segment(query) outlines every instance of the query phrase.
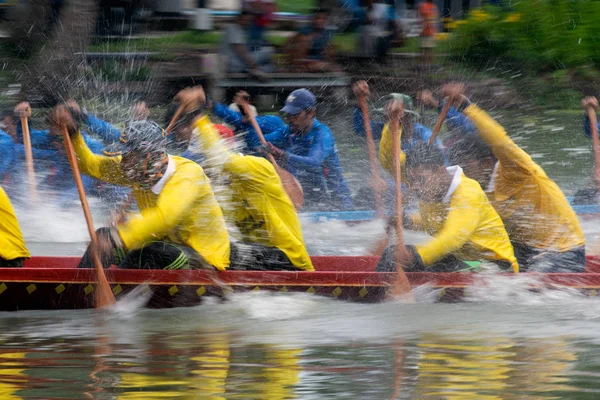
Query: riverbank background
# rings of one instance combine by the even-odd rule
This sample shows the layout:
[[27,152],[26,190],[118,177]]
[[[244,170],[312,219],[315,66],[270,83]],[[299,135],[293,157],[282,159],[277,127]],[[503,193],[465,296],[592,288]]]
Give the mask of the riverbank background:
[[[331,12],[330,25],[335,31],[332,41],[338,67],[353,80],[368,78],[376,92],[389,89],[414,95],[424,88],[436,88],[449,80],[465,81],[481,99],[499,107],[576,110],[582,96],[597,94],[600,55],[595,27],[600,19],[600,3],[591,0],[570,1],[472,2],[469,8],[462,1],[460,9],[452,0],[438,3],[441,15],[432,68],[421,70],[418,5],[385,1],[402,31],[402,37],[393,42],[384,63],[361,55],[359,44],[364,15],[370,7],[340,0],[325,4]],[[3,18],[0,24],[0,54],[2,61],[0,72],[0,104],[7,107],[18,96],[47,105],[57,101],[56,94],[89,98],[101,95],[113,99],[119,94],[128,98],[147,98],[156,105],[169,100],[162,83],[176,77],[180,78],[179,86],[189,82],[214,79],[218,63],[211,55],[218,54],[224,24],[231,23],[242,4],[230,1],[209,1],[210,22],[201,26],[197,21],[198,5],[174,2],[170,10],[160,2],[109,3],[108,12],[105,1],[81,0],[44,2],[32,0],[0,3]],[[265,39],[277,50],[273,62],[276,69],[285,63],[284,44],[298,30],[309,23],[311,9],[320,5],[310,0],[276,2],[277,15],[270,24]]]

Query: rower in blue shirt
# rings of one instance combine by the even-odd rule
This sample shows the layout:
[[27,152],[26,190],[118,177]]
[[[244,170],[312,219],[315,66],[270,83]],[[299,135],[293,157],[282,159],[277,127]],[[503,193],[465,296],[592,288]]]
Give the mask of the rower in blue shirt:
[[[9,191],[17,182],[16,176],[25,168],[25,149],[21,138],[17,135],[12,110],[2,111],[1,119],[6,130],[0,129],[0,184],[6,187]],[[53,157],[56,152],[48,150],[41,150],[32,146],[32,154],[35,160],[39,160]]]
[[[62,132],[53,132],[48,129],[44,130],[32,129],[30,122],[30,134],[35,158],[37,153],[42,159],[36,165],[41,166],[39,170],[49,171],[40,185],[41,189],[58,193],[63,200],[78,199],[78,194],[67,158],[63,156],[65,150],[62,140]],[[83,124],[87,124],[93,134],[110,143],[119,141],[120,131],[110,124],[92,115],[82,112],[76,102],[70,100],[68,104],[72,111]],[[118,200],[125,197],[125,193],[107,185],[102,184],[90,177],[82,176],[82,180],[87,193]],[[88,133],[83,133],[84,140],[90,149],[97,154],[101,154],[105,147],[102,141],[91,137]],[[18,141],[22,143],[22,129],[20,120],[14,118],[15,132]],[[14,108],[17,114],[30,107],[29,103],[21,102]]]
[[299,89],[294,91],[289,95],[281,112],[285,114],[285,120],[287,125],[265,136],[268,145],[262,147],[264,151],[273,154],[281,166],[293,173],[303,187],[305,198],[305,206],[320,209],[324,207],[331,207],[351,211],[354,207],[352,196],[343,174],[334,137],[329,128],[316,119],[316,97],[306,89]]

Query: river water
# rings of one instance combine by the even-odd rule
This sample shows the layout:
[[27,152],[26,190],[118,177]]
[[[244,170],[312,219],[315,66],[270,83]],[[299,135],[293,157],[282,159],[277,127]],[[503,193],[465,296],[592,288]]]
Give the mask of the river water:
[[[475,283],[463,304],[433,304],[434,292],[428,287],[417,288],[417,303],[350,304],[305,294],[277,294],[261,293],[233,294],[225,302],[211,302],[195,308],[166,310],[144,310],[144,295],[138,294],[122,300],[115,308],[105,312],[90,311],[25,312],[0,314],[0,398],[109,399],[143,399],[164,398],[203,399],[412,399],[598,398],[600,389],[600,302],[595,298],[585,298],[573,290],[545,290],[534,293],[527,290],[532,278],[508,279],[494,276],[484,287]],[[529,116],[514,114],[500,116],[513,136],[569,194],[589,181],[591,165],[590,143],[581,134],[581,116],[545,114]],[[35,207],[16,206],[27,243],[35,255],[83,253],[87,232],[77,204],[57,208],[45,194]],[[376,221],[350,227],[339,222],[313,223],[303,221],[304,234],[311,254],[363,254],[383,231],[383,223]],[[332,122],[350,185],[356,190],[367,181],[364,147],[353,135],[350,124],[325,113],[325,122]],[[600,232],[592,218],[581,222],[591,243]],[[106,212],[98,202],[92,201],[97,226],[102,226]],[[423,235],[409,233],[408,241],[423,241]]]

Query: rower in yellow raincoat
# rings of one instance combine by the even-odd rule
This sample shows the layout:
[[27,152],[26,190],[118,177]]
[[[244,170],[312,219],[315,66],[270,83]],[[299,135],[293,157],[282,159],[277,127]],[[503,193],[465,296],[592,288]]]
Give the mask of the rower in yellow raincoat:
[[[229,266],[229,238],[223,215],[213,193],[209,180],[200,166],[186,159],[168,155],[165,150],[166,138],[162,129],[152,121],[132,121],[126,126],[121,138],[123,145],[122,156],[109,157],[93,154],[84,142],[76,123],[67,109],[58,106],[51,118],[54,124],[68,127],[82,172],[91,176],[114,184],[131,187],[142,215],[117,224],[114,228],[98,230],[99,248],[103,264],[107,266],[113,263],[122,268],[182,269],[208,267],[224,270]],[[92,267],[89,249],[81,260],[80,267]]]
[[478,181],[485,189],[492,204],[503,220],[513,244],[517,258],[522,270],[534,269],[541,272],[585,272],[585,239],[576,215],[559,187],[530,156],[513,142],[500,125],[476,105],[471,103],[464,95],[464,88],[462,84],[447,84],[443,91],[475,125],[480,136],[466,135],[449,149],[448,153],[453,163],[457,164],[464,168],[466,175]]
[[[457,166],[444,167],[444,158],[440,150],[432,145],[420,144],[406,152],[406,174],[408,187],[419,199],[419,218],[408,218],[405,222],[408,227],[424,230],[434,237],[423,245],[409,246],[399,252],[399,261],[406,270],[440,272],[451,272],[470,268],[464,261],[481,260],[491,261],[506,270],[520,271],[507,233],[501,220],[477,182],[464,176],[461,168]],[[377,271],[395,271],[393,262],[395,248],[389,247],[384,253],[377,267]]]
[[24,259],[30,258],[30,254],[26,246],[13,208],[9,198],[2,187],[0,187],[0,267],[22,267]]
[[308,271],[314,270],[311,260],[305,247],[300,223],[295,208],[287,194],[273,165],[265,158],[237,154],[229,150],[220,139],[208,116],[203,116],[196,121],[196,131],[199,137],[199,144],[209,167],[220,169],[227,174],[232,192],[231,207],[224,205],[225,213],[232,217],[242,236],[243,243],[232,243],[232,268],[255,269],[298,269]]

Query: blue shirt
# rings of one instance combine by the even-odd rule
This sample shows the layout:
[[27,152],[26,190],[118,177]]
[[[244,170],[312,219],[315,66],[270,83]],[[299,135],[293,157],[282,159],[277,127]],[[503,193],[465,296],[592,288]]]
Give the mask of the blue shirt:
[[[315,60],[323,60],[325,51],[329,45],[330,42],[334,34],[334,31],[329,29],[325,29],[312,38],[311,45],[308,54],[308,58]],[[307,35],[312,35],[315,29],[311,26],[308,26],[300,30],[300,34]]]
[[[43,161],[36,164],[50,172],[39,186],[44,190],[50,190],[60,193],[61,201],[68,201],[78,199],[78,193],[67,156],[56,151],[58,139],[49,134],[49,130],[37,130],[30,127],[30,135],[35,158],[36,152],[45,151]],[[126,197],[126,189],[117,188],[82,174],[82,181],[87,194],[120,199]],[[94,134],[111,143],[120,140],[120,131],[110,124],[94,116],[88,115],[85,122]],[[93,153],[102,154],[104,147],[103,142],[92,137],[82,130],[84,141]],[[19,120],[17,124],[17,135],[22,141],[22,128]]]
[[[245,123],[242,114],[229,108],[223,104],[219,103],[215,103],[212,110],[213,114],[220,118],[226,123],[232,126],[236,133],[244,132],[243,138],[247,148],[248,152],[252,152],[261,145],[261,143],[256,132],[250,123]],[[256,121],[262,131],[263,135],[267,135],[285,126],[285,124],[282,119],[274,115],[266,115],[262,116],[257,116]]]
[[[4,183],[6,184],[11,179],[12,175],[20,172],[25,166],[25,148],[23,144],[14,142],[13,138],[7,133],[0,129],[0,184]],[[35,159],[46,159],[54,157],[56,153],[54,151],[37,149],[32,147],[32,154]]]
[[267,141],[284,150],[288,158],[288,163],[285,167],[296,176],[303,188],[306,202],[323,203],[329,203],[330,190],[343,210],[350,210],[354,208],[352,196],[345,180],[339,158],[335,140],[329,128],[315,119],[311,130],[303,135],[297,135],[292,133],[287,125],[264,137]]

